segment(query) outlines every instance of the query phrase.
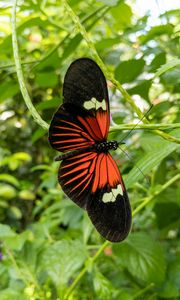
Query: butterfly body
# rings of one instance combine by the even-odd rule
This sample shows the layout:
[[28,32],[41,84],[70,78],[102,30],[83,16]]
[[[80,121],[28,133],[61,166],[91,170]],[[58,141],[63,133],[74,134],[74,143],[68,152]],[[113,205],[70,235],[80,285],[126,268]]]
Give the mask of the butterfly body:
[[62,153],[55,160],[62,160],[59,170],[58,179],[61,186],[66,195],[78,205],[86,210],[92,222],[100,234],[107,239],[113,242],[118,242],[124,239],[128,235],[131,225],[131,210],[127,193],[119,170],[109,151],[117,149],[119,143],[115,141],[107,141],[110,120],[108,90],[105,78],[101,70],[95,62],[87,58],[77,60],[71,64],[65,76],[63,90],[63,103],[56,112],[51,122],[49,132],[49,140],[52,147]]

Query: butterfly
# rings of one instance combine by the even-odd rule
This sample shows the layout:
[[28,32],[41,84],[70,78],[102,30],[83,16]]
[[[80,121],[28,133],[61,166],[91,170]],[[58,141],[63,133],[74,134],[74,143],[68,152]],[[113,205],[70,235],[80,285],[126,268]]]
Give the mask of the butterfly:
[[61,161],[58,173],[58,179],[62,189],[67,196],[79,206],[86,210],[93,224],[99,233],[106,239],[112,242],[120,242],[126,238],[131,228],[131,209],[128,197],[124,183],[117,165],[109,152],[111,149],[116,150],[119,144],[117,141],[107,141],[107,139],[110,123],[110,117],[109,100],[106,80],[104,75],[99,66],[92,60],[88,58],[81,58],[74,61],[68,69],[64,79],[63,90],[63,103],[54,115],[51,122],[49,130],[49,141],[51,146],[58,151],[63,152],[55,159]]

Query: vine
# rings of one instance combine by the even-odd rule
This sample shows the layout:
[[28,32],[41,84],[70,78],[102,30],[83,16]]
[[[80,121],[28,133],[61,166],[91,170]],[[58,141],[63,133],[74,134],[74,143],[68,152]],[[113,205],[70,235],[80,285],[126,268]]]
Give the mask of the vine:
[[17,37],[16,28],[16,12],[17,0],[14,0],[12,10],[12,41],[14,58],[17,75],[20,88],[23,98],[31,114],[36,122],[43,128],[47,130],[49,126],[41,117],[35,108],[32,102],[27,89],[26,86],[24,76],[22,69],[19,52]]

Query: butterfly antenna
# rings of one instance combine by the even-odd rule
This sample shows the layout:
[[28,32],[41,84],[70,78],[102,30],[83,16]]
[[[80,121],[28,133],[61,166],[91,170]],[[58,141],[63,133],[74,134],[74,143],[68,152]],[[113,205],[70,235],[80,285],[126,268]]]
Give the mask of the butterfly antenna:
[[[144,118],[146,117],[152,108],[153,106],[153,105],[152,103],[150,107],[143,116],[135,125],[122,139],[121,141],[122,141],[126,139],[136,127],[143,119]],[[122,144],[121,142],[119,143]]]
[[[142,171],[138,166],[137,164],[134,164],[136,167],[146,180],[149,185],[149,179]],[[132,160],[132,157],[124,150],[118,145],[118,148],[127,156],[129,160]],[[120,144],[124,144],[126,143],[122,143]]]

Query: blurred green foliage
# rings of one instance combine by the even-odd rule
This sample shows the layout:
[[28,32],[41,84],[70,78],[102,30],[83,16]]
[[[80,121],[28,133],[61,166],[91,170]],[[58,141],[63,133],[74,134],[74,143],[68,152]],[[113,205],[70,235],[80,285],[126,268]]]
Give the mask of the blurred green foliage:
[[[179,246],[180,186],[178,181],[179,155],[179,145],[163,139],[151,131],[134,129],[130,134],[114,131],[108,136],[119,141],[125,136],[127,145],[124,149],[133,158],[129,160],[120,149],[114,155],[126,182],[131,203],[134,211],[147,201],[146,205],[134,215],[132,231],[127,240],[119,244],[108,245],[101,256],[92,262],[92,258],[102,243],[102,239],[89,222],[86,213],[66,198],[57,182],[58,163],[53,161],[55,154],[47,142],[47,132],[35,123],[25,105],[18,85],[13,58],[10,21],[11,11],[11,2],[7,1],[0,9],[1,24],[0,61],[0,120],[1,124],[0,163],[1,170],[0,179],[0,300],[15,300],[64,299],[69,292],[69,299],[127,300],[138,299],[180,299],[180,261]],[[180,10],[171,10],[160,16],[158,25],[149,25],[149,15],[140,17],[134,12],[133,7],[121,0],[102,1],[86,0],[70,0],[69,4],[80,19],[90,36],[100,56],[114,75],[133,97],[134,101],[145,113],[151,103],[155,104],[148,115],[151,124],[162,123],[168,124],[180,123],[179,97],[180,68],[175,63],[171,69],[164,67],[165,72],[159,77],[154,77],[158,69],[163,65],[177,59],[179,54],[179,30]],[[17,21],[18,25],[17,29],[22,63],[28,89],[33,103],[44,120],[50,123],[53,113],[61,103],[63,78],[69,64],[78,57],[91,57],[92,52],[66,12],[61,2],[25,0],[18,3]],[[125,123],[137,123],[138,119],[130,106],[114,87],[108,81],[113,125]],[[165,130],[173,136],[180,137],[180,129]],[[85,276],[78,279],[74,289],[69,289],[79,273]],[[88,271],[83,273],[85,266]]]

